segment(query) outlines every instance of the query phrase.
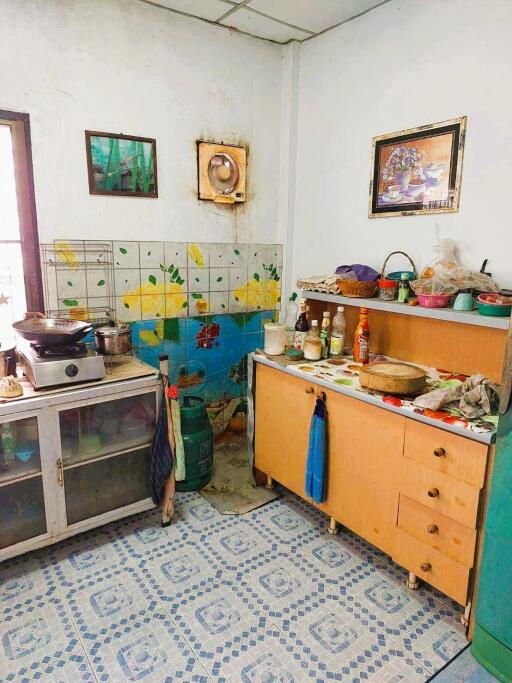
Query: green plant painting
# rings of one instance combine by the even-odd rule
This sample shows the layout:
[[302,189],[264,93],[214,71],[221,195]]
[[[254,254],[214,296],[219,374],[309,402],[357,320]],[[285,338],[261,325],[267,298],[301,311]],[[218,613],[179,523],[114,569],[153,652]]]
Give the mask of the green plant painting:
[[91,194],[104,194],[128,196],[138,196],[157,197],[156,160],[156,145],[155,140],[147,138],[134,138],[86,131],[86,139],[88,158],[89,182]]

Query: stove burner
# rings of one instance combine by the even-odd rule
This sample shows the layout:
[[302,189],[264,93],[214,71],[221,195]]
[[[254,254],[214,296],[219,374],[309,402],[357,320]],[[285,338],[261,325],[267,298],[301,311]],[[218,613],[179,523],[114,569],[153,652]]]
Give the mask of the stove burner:
[[87,356],[87,348],[84,343],[78,342],[77,344],[68,346],[56,347],[44,347],[43,345],[32,343],[30,345],[36,355],[40,358],[75,358]]

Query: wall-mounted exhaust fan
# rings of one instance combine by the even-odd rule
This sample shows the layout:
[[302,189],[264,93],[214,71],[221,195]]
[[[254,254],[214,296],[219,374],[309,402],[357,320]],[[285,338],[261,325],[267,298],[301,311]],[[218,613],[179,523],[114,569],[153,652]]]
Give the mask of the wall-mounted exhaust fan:
[[246,155],[246,149],[238,146],[218,144],[198,141],[198,180],[199,184],[198,195],[200,199],[211,200],[222,203],[232,203],[245,201]]

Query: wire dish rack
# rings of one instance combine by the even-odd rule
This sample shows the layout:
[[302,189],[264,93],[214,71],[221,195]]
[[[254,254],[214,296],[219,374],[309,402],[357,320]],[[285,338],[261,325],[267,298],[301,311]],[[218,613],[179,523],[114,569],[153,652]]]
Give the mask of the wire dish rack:
[[40,244],[40,250],[44,292],[45,312],[50,317],[83,320],[95,325],[106,324],[115,319],[114,276],[112,243],[104,242],[55,240],[54,243]]

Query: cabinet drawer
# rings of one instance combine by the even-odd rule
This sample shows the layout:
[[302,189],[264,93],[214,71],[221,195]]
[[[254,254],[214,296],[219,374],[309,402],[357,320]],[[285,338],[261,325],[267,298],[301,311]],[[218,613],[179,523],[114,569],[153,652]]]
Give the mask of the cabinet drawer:
[[403,458],[400,469],[399,492],[404,494],[428,507],[441,513],[471,528],[476,528],[480,489],[432,468],[407,458]]
[[402,494],[400,498],[399,506],[398,527],[402,530],[469,569],[473,566],[476,541],[476,531],[451,519],[444,515],[421,504]]
[[482,487],[484,483],[488,450],[487,446],[471,440],[431,426],[409,419],[406,423],[404,450],[404,455],[438,470],[475,486]]
[[466,605],[470,575],[470,571],[467,567],[452,560],[433,548],[397,528],[393,558],[396,562],[415,574],[420,578],[438,589],[462,605]]

